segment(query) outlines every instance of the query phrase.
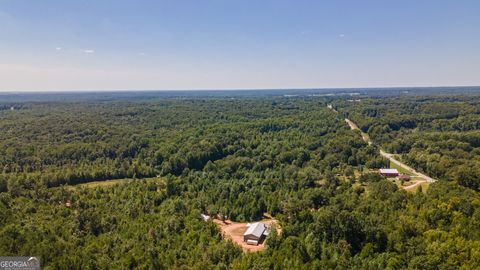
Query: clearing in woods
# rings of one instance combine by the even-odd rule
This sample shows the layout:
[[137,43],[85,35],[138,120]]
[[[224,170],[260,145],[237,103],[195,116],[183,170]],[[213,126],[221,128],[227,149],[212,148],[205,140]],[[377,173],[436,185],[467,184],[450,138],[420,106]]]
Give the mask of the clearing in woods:
[[151,177],[149,178],[141,178],[137,179],[129,178],[119,179],[105,180],[95,181],[77,184],[75,185],[65,185],[67,189],[72,189],[84,187],[87,188],[108,187],[115,186],[115,185],[131,183],[135,181],[152,180],[158,180],[162,178],[156,177]]
[[[247,229],[247,223],[241,223],[235,222],[228,220],[222,221],[218,219],[214,219],[213,222],[218,225],[222,232],[222,236],[226,239],[230,239],[236,244],[241,247],[244,252],[257,252],[261,251],[265,249],[265,241],[258,245],[257,246],[253,245],[247,245],[243,240],[243,235]],[[277,220],[273,219],[265,219],[260,222],[271,225],[274,224],[277,231],[277,235],[281,233],[281,229],[279,225]]]
[[[388,153],[380,149],[380,154],[384,157],[390,160],[390,162],[395,164],[397,168],[401,169],[401,172],[409,172],[409,176],[410,175],[423,180],[420,182],[424,182],[431,183],[437,181],[437,180],[430,177],[417,171],[404,163],[396,159],[394,154]],[[358,126],[352,121],[348,119],[345,119],[345,122],[349,125],[352,130],[359,130],[364,141],[368,143],[369,145],[373,143],[372,142],[368,136],[367,134],[360,130]]]

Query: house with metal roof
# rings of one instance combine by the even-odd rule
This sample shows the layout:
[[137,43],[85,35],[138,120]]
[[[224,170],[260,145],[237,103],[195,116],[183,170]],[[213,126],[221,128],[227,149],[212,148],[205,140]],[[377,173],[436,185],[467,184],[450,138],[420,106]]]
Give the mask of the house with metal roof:
[[257,223],[249,224],[247,225],[247,229],[244,234],[244,242],[245,242],[250,245],[257,245],[262,242],[268,233],[268,229],[266,225],[264,223],[258,222]]
[[399,173],[397,169],[380,169],[379,172],[382,175],[388,177],[396,177],[400,174]]

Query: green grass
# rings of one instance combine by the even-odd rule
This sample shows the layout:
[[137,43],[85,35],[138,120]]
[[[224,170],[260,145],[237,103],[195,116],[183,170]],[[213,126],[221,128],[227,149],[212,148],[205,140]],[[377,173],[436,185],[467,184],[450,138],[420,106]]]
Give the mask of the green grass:
[[422,187],[422,192],[425,193],[426,193],[429,187],[430,183],[426,182],[424,182],[414,188],[407,190],[407,192],[416,193],[419,187]]
[[153,178],[135,179],[131,178],[117,179],[110,180],[96,181],[74,185],[69,186],[66,188],[71,188],[71,189],[84,187],[88,188],[105,187],[110,187],[116,185],[129,183],[133,181],[145,180],[160,179],[156,177],[151,177]]
[[406,175],[413,176],[413,174],[409,171],[398,165],[391,161],[390,162],[390,168],[396,169],[400,172],[399,173]]

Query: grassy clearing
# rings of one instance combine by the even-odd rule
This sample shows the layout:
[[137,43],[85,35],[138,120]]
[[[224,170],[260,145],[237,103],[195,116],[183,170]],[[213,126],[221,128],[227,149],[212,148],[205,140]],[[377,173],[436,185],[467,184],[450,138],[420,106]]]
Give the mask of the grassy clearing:
[[[391,182],[395,184],[396,184],[399,189],[404,189],[408,192],[413,193],[417,192],[418,189],[421,185],[423,193],[426,193],[430,183],[426,182],[422,178],[416,177],[412,177],[411,181],[406,181],[402,186],[402,184],[401,180],[390,178]],[[417,185],[416,186],[417,181],[418,183],[419,181],[423,182]],[[410,186],[415,186],[410,188],[409,189]]]
[[391,161],[390,162],[390,168],[396,169],[400,172],[399,173],[406,175],[412,176],[413,174],[411,172],[400,166]]
[[422,192],[425,193],[426,193],[429,187],[430,183],[428,182],[424,182],[420,184],[413,188],[407,190],[407,192],[416,193],[419,187],[423,188],[422,189]]
[[132,181],[149,180],[155,179],[159,179],[160,178],[152,177],[154,178],[135,179],[131,178],[117,179],[110,180],[96,181],[69,186],[67,188],[73,189],[85,187],[86,188],[108,187],[115,186],[115,185],[131,183]]

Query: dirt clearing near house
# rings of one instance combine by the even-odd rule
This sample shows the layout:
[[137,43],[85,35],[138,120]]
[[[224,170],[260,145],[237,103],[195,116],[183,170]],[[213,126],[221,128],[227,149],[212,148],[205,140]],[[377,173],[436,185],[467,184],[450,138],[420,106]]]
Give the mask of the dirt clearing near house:
[[[222,233],[222,236],[226,239],[230,239],[236,244],[240,246],[244,252],[257,252],[261,251],[265,249],[265,241],[258,245],[257,246],[253,245],[247,245],[243,240],[243,235],[247,229],[247,223],[240,223],[229,221],[231,220],[222,221],[218,219],[214,219],[213,222],[218,225]],[[264,219],[266,220],[259,221],[268,225],[275,225],[278,235],[282,232],[277,220],[273,219]]]

